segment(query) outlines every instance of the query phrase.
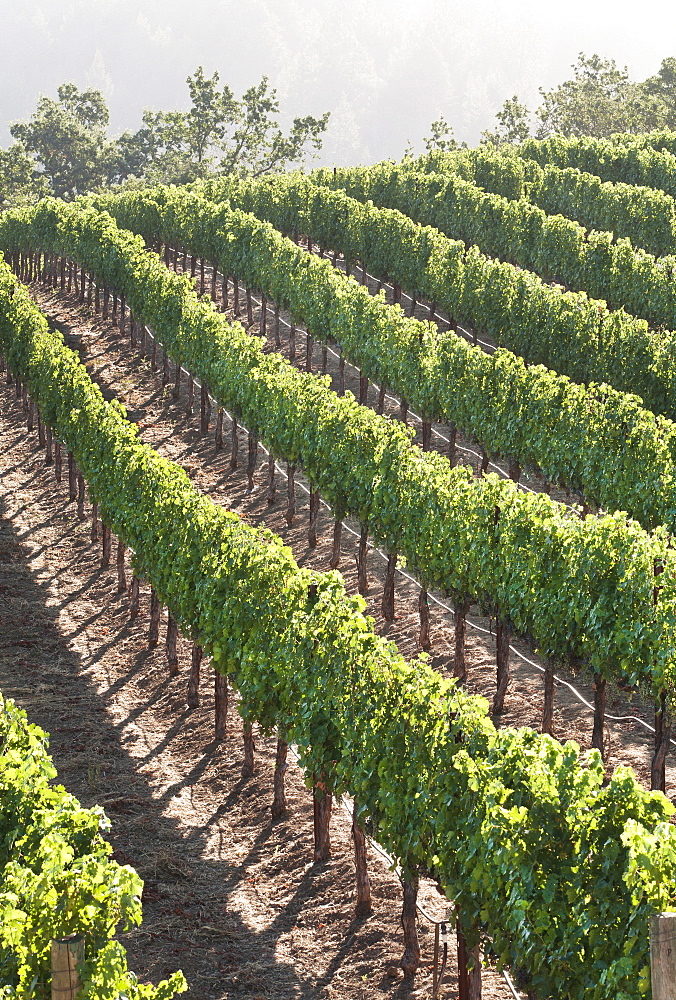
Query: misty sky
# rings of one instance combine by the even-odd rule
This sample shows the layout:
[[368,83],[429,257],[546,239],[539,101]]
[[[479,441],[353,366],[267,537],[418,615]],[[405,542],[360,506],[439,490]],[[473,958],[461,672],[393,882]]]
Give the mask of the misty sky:
[[165,109],[187,107],[186,77],[201,63],[209,75],[216,69],[237,94],[267,74],[278,90],[282,107],[290,116],[333,112],[320,163],[354,163],[401,156],[409,140],[419,150],[433,120],[443,113],[461,140],[476,144],[506,97],[516,94],[534,110],[538,104],[538,87],[550,88],[571,75],[570,67],[580,51],[613,58],[637,80],[656,73],[663,57],[676,55],[676,2],[645,0],[639,4],[601,0],[570,0],[556,4],[531,0],[420,0],[416,3],[389,0],[151,0],[0,0],[0,63],[3,67],[3,86],[0,92],[0,144],[9,143],[8,123],[29,116],[40,94],[55,95],[57,85],[66,81],[102,89],[111,110],[111,135],[139,127],[142,108]]

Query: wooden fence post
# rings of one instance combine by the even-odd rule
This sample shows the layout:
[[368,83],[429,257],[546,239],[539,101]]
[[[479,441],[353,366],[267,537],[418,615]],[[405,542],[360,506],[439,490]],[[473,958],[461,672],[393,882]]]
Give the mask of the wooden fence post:
[[650,947],[651,981],[652,996],[653,1000],[671,1000],[676,994],[676,912],[650,916]]
[[77,965],[85,960],[84,936],[80,935],[72,935],[66,938],[53,940],[51,946],[51,996],[52,1000],[74,1000],[81,987],[80,979],[76,969]]

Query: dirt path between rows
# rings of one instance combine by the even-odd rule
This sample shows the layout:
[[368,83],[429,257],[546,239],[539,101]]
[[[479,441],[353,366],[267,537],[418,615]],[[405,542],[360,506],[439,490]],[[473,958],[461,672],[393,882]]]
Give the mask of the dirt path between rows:
[[[133,864],[146,880],[143,928],[125,937],[133,966],[142,978],[156,980],[179,966],[187,973],[193,998],[365,998],[410,996],[410,987],[387,974],[401,955],[400,884],[370,852],[376,914],[364,922],[352,920],[353,864],[347,816],[336,806],[332,823],[334,859],[325,866],[312,865],[312,800],[296,767],[289,769],[289,818],[273,824],[269,814],[275,742],[257,737],[257,769],[253,780],[241,781],[241,731],[233,705],[226,744],[213,742],[213,700],[208,667],[204,671],[202,707],[189,713],[184,703],[190,644],[180,640],[181,675],[168,679],[162,646],[148,652],[146,641],[148,593],[143,589],[140,619],[130,623],[127,595],[118,596],[114,568],[101,571],[99,549],[89,541],[89,522],[79,522],[65,483],[58,489],[34,437],[26,436],[24,416],[11,388],[0,386],[0,689],[25,707],[31,719],[52,733],[51,746],[62,782],[86,804],[102,803],[113,820],[112,840],[119,860]],[[226,453],[215,449],[212,436],[199,435],[199,418],[186,416],[185,388],[176,402],[162,380],[115,329],[70,299],[39,291],[38,301],[60,326],[108,397],[118,394],[141,427],[144,440],[187,469],[197,487],[242,514],[252,524],[265,523],[284,538],[302,564],[327,569],[332,520],[322,512],[317,549],[307,548],[307,504],[299,489],[299,513],[291,529],[284,520],[284,485],[280,476],[277,504],[266,506],[267,468],[261,453],[253,491],[248,493],[244,469],[230,470]],[[384,563],[372,554],[369,608],[379,630],[397,641],[406,656],[417,650],[417,587],[400,577],[397,586],[397,619],[389,626],[378,615]],[[501,725],[538,725],[542,701],[540,673],[517,662]],[[608,729],[608,766],[631,762],[646,783],[651,741],[631,722]],[[468,636],[469,688],[490,697],[494,687],[494,643],[471,630]],[[558,688],[555,735],[588,745],[592,717],[565,688]],[[452,649],[452,619],[437,608],[432,615],[433,661],[447,671]],[[432,930],[421,920],[422,966],[411,995],[430,996]],[[349,590],[356,590],[354,539],[344,536],[343,565]],[[611,692],[609,712],[649,715],[648,706],[628,705],[622,692]],[[501,978],[487,970],[484,993],[490,1000],[510,996]],[[440,917],[443,910],[428,884],[422,892],[426,905]],[[455,970],[452,966],[442,995],[454,996]],[[676,773],[668,768],[668,790],[676,788]],[[240,456],[246,455],[245,434],[241,434]]]
[[[256,774],[243,782],[241,728],[235,705],[231,705],[227,740],[219,745],[213,739],[213,697],[210,670],[204,667],[201,706],[190,713],[184,704],[190,644],[180,639],[181,675],[168,678],[163,647],[147,649],[149,590],[142,587],[140,619],[130,622],[128,595],[118,595],[115,566],[101,570],[99,546],[90,542],[90,521],[79,521],[65,481],[58,487],[35,436],[25,433],[25,416],[12,388],[1,384],[0,395],[0,690],[26,708],[31,720],[47,730],[60,781],[86,805],[102,804],[113,821],[111,837],[117,861],[134,865],[145,880],[143,926],[122,938],[141,981],[156,981],[177,968],[185,970],[192,998],[369,998],[430,995],[433,930],[420,920],[423,965],[413,985],[402,982],[395,966],[402,952],[399,881],[370,849],[369,858],[375,913],[365,921],[353,919],[354,869],[348,817],[336,804],[332,824],[333,859],[325,865],[312,864],[312,802],[297,766],[291,766],[287,781],[289,816],[274,823],[270,817],[275,741],[256,735]],[[485,974],[486,995],[497,1000],[510,996],[502,980],[489,970]],[[426,908],[442,919],[445,908],[428,882],[421,893]],[[162,450],[176,459],[185,456],[170,432]],[[445,996],[455,994],[455,968],[452,962],[444,984]],[[99,355],[97,364],[115,371],[115,358]],[[194,481],[203,479],[193,461]]]

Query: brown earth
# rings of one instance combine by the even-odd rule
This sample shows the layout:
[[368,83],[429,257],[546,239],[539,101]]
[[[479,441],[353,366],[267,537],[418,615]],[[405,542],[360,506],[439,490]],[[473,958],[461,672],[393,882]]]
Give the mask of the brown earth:
[[[257,768],[253,780],[241,780],[241,740],[235,707],[231,706],[227,741],[215,744],[208,666],[204,670],[202,707],[188,713],[184,702],[190,645],[180,641],[181,675],[168,678],[162,648],[146,649],[148,591],[142,594],[142,616],[134,623],[129,620],[127,595],[117,595],[115,569],[100,570],[98,548],[89,541],[89,523],[78,521],[64,482],[58,489],[34,437],[26,436],[24,415],[12,389],[2,385],[0,437],[0,690],[24,706],[32,719],[52,734],[52,749],[62,782],[87,805],[100,802],[111,816],[116,857],[135,866],[146,880],[143,928],[123,937],[141,979],[156,979],[182,966],[194,997],[369,997],[431,995],[432,928],[420,919],[423,966],[412,987],[387,975],[401,954],[400,885],[371,849],[369,858],[376,913],[366,921],[353,920],[354,870],[347,815],[336,805],[332,824],[333,860],[324,866],[312,864],[312,801],[296,766],[288,772],[289,817],[273,824],[269,815],[275,743],[257,734]],[[318,524],[319,546],[307,547],[307,497],[298,489],[298,513],[291,529],[284,522],[285,486],[278,474],[278,501],[266,506],[267,469],[261,453],[253,491],[248,493],[244,468],[230,470],[227,453],[215,449],[212,437],[199,435],[199,418],[186,416],[185,386],[179,401],[115,328],[69,298],[38,291],[38,302],[53,316],[106,394],[119,396],[141,428],[144,440],[187,469],[197,487],[257,525],[264,523],[291,545],[300,564],[327,569],[332,522],[325,508]],[[380,632],[394,639],[407,656],[416,651],[418,588],[400,575],[397,582],[395,622],[385,623],[378,612],[385,562],[372,553],[369,609]],[[513,676],[501,725],[540,725],[541,673],[512,657]],[[607,767],[629,762],[646,783],[651,737],[634,723],[620,723],[607,730]],[[591,715],[566,687],[558,687],[554,735],[589,746]],[[494,687],[494,642],[471,628],[468,633],[469,689],[491,697]],[[433,663],[447,672],[452,650],[452,617],[438,607],[432,607]],[[649,717],[649,707],[613,690],[608,711]],[[354,538],[343,533],[343,567],[349,590],[356,590]],[[502,980],[489,969],[484,974],[486,997],[510,996]],[[441,918],[444,906],[427,883],[420,894],[426,908]],[[455,994],[454,965],[441,995]],[[473,609],[472,621],[487,629],[490,624]],[[580,677],[575,682],[591,701],[590,687]],[[676,788],[676,775],[668,768],[668,791]],[[514,643],[527,657],[538,660],[525,644]],[[246,435],[241,431],[240,456],[246,458]]]

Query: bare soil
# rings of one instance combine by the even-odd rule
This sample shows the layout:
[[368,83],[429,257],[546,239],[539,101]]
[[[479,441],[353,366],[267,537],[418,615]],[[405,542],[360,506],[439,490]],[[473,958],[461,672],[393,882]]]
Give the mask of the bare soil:
[[[369,853],[375,914],[363,922],[353,920],[354,874],[348,817],[336,804],[332,824],[333,859],[325,865],[312,864],[312,804],[297,767],[290,768],[288,778],[289,816],[274,823],[270,817],[275,744],[257,733],[256,774],[243,782],[240,724],[233,702],[225,744],[214,742],[211,671],[204,665],[201,706],[190,713],[184,704],[190,643],[180,639],[181,674],[168,677],[163,648],[147,649],[148,591],[143,589],[140,618],[130,622],[128,596],[117,593],[115,568],[101,570],[99,548],[89,541],[89,522],[79,522],[64,481],[58,488],[34,436],[25,434],[25,416],[11,386],[0,386],[0,690],[24,706],[32,719],[52,734],[51,747],[62,782],[86,804],[102,803],[113,820],[112,840],[118,860],[135,865],[145,880],[143,927],[124,937],[132,965],[143,980],[156,980],[178,967],[185,969],[192,998],[364,998],[431,995],[432,927],[420,918],[423,966],[412,986],[399,980],[395,967],[401,953],[400,884],[372,849]],[[240,469],[230,470],[228,452],[216,450],[212,435],[199,434],[199,414],[187,415],[185,383],[179,400],[116,328],[77,305],[75,298],[33,289],[40,305],[57,323],[107,396],[118,395],[141,428],[143,439],[186,469],[198,488],[255,524],[266,524],[292,546],[299,563],[326,570],[331,548],[332,516],[322,508],[316,549],[307,545],[307,497],[298,487],[298,514],[290,529],[284,520],[286,483],[278,473],[278,501],[267,506],[267,462],[261,450],[253,491],[246,489],[246,434],[241,430]],[[418,650],[417,586],[400,574],[397,581],[395,622],[383,622],[379,609],[385,562],[372,552],[368,601],[378,631],[395,640],[406,656]],[[513,675],[500,725],[540,725],[542,674],[512,656]],[[649,782],[650,735],[632,721],[607,727],[607,768],[631,763],[643,783]],[[468,629],[469,689],[491,698],[495,686],[493,637]],[[554,735],[589,746],[592,716],[565,686],[558,687]],[[453,646],[452,615],[432,606],[433,663],[448,672]],[[650,707],[612,690],[608,712],[650,718]],[[348,589],[356,591],[356,537],[343,532],[343,566]],[[489,969],[484,974],[484,995],[492,999],[510,996],[502,979]],[[425,908],[440,919],[445,907],[427,882],[420,892]],[[455,967],[452,961],[441,995],[455,996]],[[590,684],[566,675],[591,700]],[[474,608],[469,616],[478,627],[491,627]],[[668,767],[668,792],[676,791],[676,773]],[[539,663],[525,643],[513,646]]]

